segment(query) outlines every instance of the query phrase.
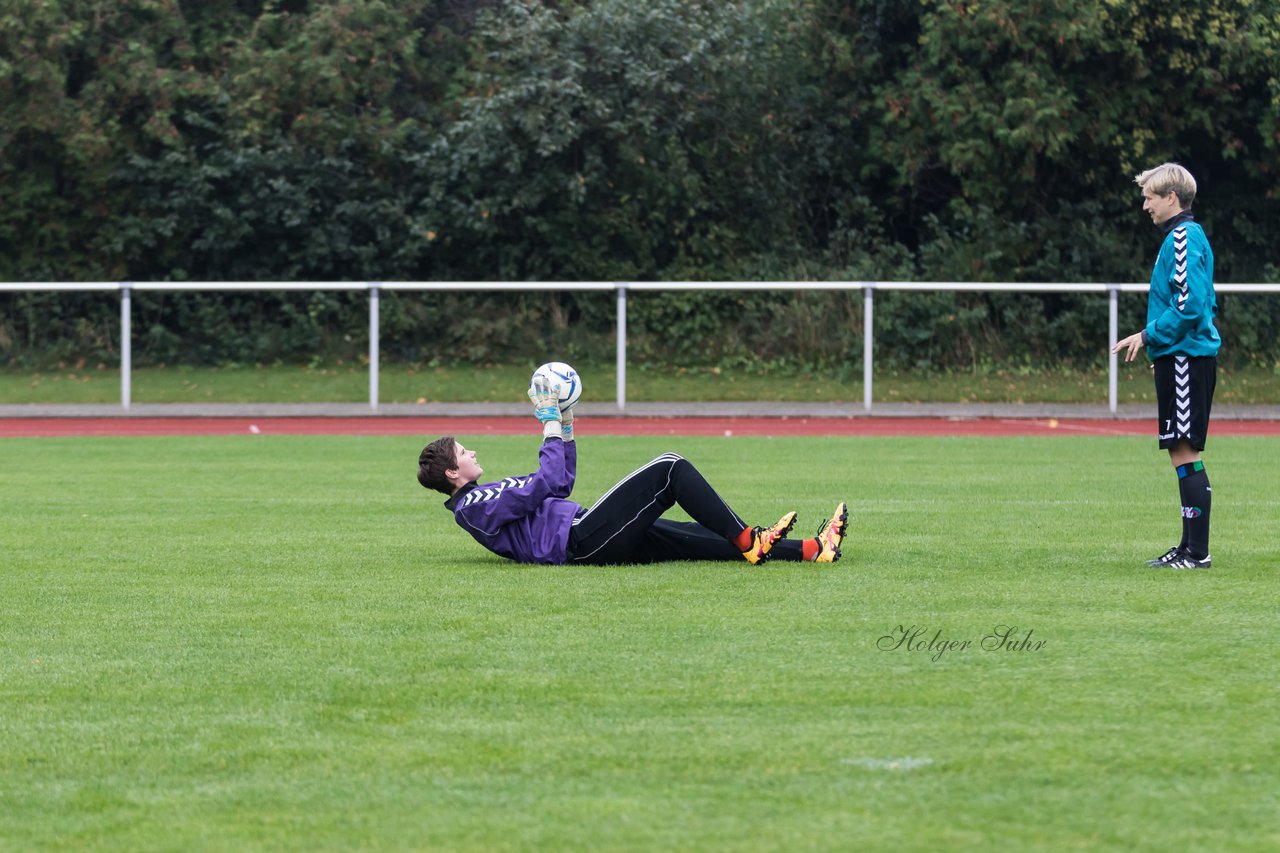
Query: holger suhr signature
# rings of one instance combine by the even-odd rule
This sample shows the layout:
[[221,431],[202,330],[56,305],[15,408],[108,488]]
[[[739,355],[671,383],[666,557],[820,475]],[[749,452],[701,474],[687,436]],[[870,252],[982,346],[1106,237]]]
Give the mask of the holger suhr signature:
[[926,652],[932,661],[937,662],[948,652],[962,652],[976,649],[987,652],[1037,652],[1044,648],[1047,640],[1033,639],[1034,629],[1026,629],[1024,633],[1017,625],[998,625],[979,639],[957,638],[947,638],[941,629],[931,631],[926,627],[899,624],[890,633],[880,637],[876,643],[878,650],[887,651]]

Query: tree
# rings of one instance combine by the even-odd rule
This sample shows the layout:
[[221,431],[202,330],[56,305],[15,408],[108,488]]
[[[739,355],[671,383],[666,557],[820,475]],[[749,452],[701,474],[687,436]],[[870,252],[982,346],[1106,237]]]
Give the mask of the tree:
[[539,3],[505,2],[483,19],[474,37],[471,75],[457,117],[414,163],[414,178],[426,192],[414,214],[433,249],[424,273],[427,277],[623,279],[727,275],[747,257],[770,251],[794,251],[800,199],[793,194],[797,171],[807,167],[795,126],[811,103],[792,49],[797,29],[787,20],[785,4],[766,2],[713,3],[666,0],[642,4],[600,0],[557,10]]

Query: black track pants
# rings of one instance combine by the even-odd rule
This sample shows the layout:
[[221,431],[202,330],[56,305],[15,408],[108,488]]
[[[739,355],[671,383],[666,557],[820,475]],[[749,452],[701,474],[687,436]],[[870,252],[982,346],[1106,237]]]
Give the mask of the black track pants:
[[[568,563],[601,564],[645,563],[676,560],[743,560],[742,554],[731,541],[747,526],[690,462],[675,453],[658,456],[620,481],[573,523],[568,544]],[[784,540],[774,545],[773,557],[783,559],[800,559],[800,543]],[[694,522],[674,522],[660,517],[677,504]]]

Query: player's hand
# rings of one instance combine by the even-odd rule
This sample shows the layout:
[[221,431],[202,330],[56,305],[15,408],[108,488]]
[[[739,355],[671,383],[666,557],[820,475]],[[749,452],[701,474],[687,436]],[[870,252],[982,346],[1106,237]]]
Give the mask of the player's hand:
[[1142,332],[1138,332],[1123,339],[1115,344],[1112,349],[1112,353],[1118,353],[1122,350],[1125,350],[1125,362],[1132,362],[1135,358],[1139,349],[1144,345]]
[[573,434],[574,414],[571,406],[561,410],[562,437],[567,441],[573,440]]
[[550,422],[560,422],[563,416],[559,404],[559,392],[560,388],[558,384],[553,385],[546,377],[538,376],[533,379],[528,394],[530,400],[534,408],[534,416],[544,425]]

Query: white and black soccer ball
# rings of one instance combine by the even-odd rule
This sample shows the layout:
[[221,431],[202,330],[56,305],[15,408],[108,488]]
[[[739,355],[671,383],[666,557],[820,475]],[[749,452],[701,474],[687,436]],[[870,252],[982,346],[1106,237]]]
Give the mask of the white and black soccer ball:
[[582,384],[578,373],[572,366],[563,362],[554,361],[543,364],[536,369],[531,377],[530,383],[539,376],[544,377],[554,386],[558,384],[560,388],[559,399],[561,409],[569,409],[580,399],[582,392]]

